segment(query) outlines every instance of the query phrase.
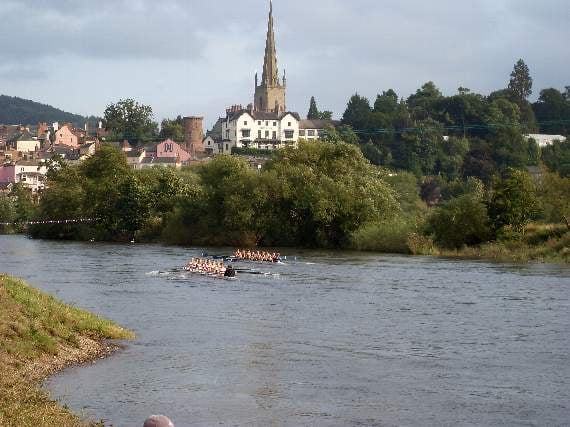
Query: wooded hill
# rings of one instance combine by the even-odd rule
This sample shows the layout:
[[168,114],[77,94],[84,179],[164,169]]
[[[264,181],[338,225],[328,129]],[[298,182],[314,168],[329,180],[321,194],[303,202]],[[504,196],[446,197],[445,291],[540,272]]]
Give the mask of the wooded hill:
[[0,124],[11,124],[34,125],[40,122],[46,122],[50,124],[54,122],[65,123],[71,123],[82,127],[87,120],[92,127],[99,120],[95,117],[86,117],[66,112],[51,106],[20,98],[3,95],[0,95]]

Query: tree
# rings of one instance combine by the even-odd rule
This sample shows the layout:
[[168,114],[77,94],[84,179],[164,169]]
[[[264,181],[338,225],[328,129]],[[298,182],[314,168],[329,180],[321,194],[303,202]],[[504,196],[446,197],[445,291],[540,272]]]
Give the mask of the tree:
[[185,131],[182,117],[178,116],[175,120],[164,119],[161,124],[160,137],[163,140],[170,139],[177,142],[183,142],[185,138]]
[[354,129],[360,130],[367,129],[368,127],[371,111],[372,111],[368,99],[357,94],[355,94],[350,99],[348,103],[342,119],[342,124],[351,126]]
[[131,99],[125,99],[118,102],[107,107],[104,113],[104,124],[106,128],[114,133],[115,138],[123,139],[127,140],[131,143],[136,144],[150,140],[156,136],[157,132],[157,124],[153,120],[153,112],[150,106],[143,105]]
[[[16,211],[13,198],[7,195],[0,194],[0,223],[13,223],[16,219]],[[12,225],[0,225],[0,233],[10,232],[12,229]]]
[[371,165],[363,156],[358,147],[346,144],[330,144],[323,142],[301,142],[298,149],[287,148],[278,152],[274,161],[267,165],[266,177],[271,183],[265,212],[272,212],[267,217],[264,242],[273,244],[285,242],[307,246],[323,246],[342,247],[349,243],[352,233],[366,223],[384,220],[398,214],[399,208],[394,191],[385,181],[385,172]]
[[391,115],[397,111],[399,98],[395,91],[391,89],[387,91],[383,91],[382,95],[378,94],[377,98],[374,104],[374,111],[377,112],[386,114]]
[[545,172],[542,177],[540,185],[541,189],[540,193],[543,204],[548,215],[548,219],[555,221],[563,221],[570,232],[570,178],[562,178],[557,173]]
[[438,149],[435,172],[444,176],[449,180],[457,179],[460,176],[465,157],[469,150],[469,144],[468,140],[464,138],[449,137],[440,139]]
[[443,140],[443,129],[441,124],[431,119],[429,119],[418,122],[416,132],[410,132],[402,134],[402,142],[398,151],[393,151],[394,157],[394,163],[397,168],[413,172],[418,176],[434,174],[438,153],[438,149],[441,145]]
[[487,241],[491,236],[491,230],[489,224],[489,219],[486,206],[479,197],[471,194],[467,194],[451,200],[434,210],[428,219],[426,229],[427,233],[432,234],[436,243],[441,246],[454,249],[463,247],[465,245],[475,245]]
[[22,182],[14,184],[11,191],[10,196],[14,201],[15,217],[16,222],[25,222],[31,220],[34,216],[36,207],[35,206],[34,200],[31,189],[27,188]]
[[359,140],[357,134],[353,131],[352,127],[345,125],[341,125],[336,127],[329,125],[325,127],[323,136],[320,139],[323,141],[335,144],[339,143],[358,144]]
[[316,101],[314,96],[312,96],[310,102],[310,107],[307,115],[307,119],[312,120],[318,119],[320,118],[320,114],[317,106]]
[[407,99],[407,103],[414,117],[419,120],[432,119],[436,118],[437,112],[435,108],[437,104],[443,97],[441,92],[432,81],[426,83],[412,95]]
[[570,131],[570,99],[558,90],[553,88],[549,88],[541,91],[537,102],[532,105],[537,119],[540,123],[540,129],[542,133],[567,135]]
[[522,135],[520,127],[520,111],[517,105],[505,99],[498,99],[490,103],[485,121],[489,129],[489,135],[487,139],[492,147],[492,156],[499,171],[504,172],[509,168],[525,168],[529,163],[529,154],[531,151],[529,147],[529,143]]
[[501,180],[495,185],[489,207],[489,214],[495,230],[500,230],[506,227],[510,227],[517,232],[523,233],[527,224],[539,214],[539,203],[536,191],[536,188],[531,176],[527,172],[510,168],[507,172],[507,177]]
[[508,88],[513,94],[518,103],[522,104],[532,93],[533,80],[530,75],[529,68],[522,59],[519,59],[515,65],[512,73]]
[[541,148],[542,156],[542,160],[551,171],[559,173],[563,177],[570,177],[570,139],[566,139],[566,141],[554,141],[551,145]]

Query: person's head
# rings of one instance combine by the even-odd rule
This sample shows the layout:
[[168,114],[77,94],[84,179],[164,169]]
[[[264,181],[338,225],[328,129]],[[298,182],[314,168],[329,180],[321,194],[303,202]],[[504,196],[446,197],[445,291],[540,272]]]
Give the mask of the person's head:
[[171,420],[167,417],[162,415],[151,415],[150,417],[146,419],[143,425],[143,427],[174,427],[174,425]]

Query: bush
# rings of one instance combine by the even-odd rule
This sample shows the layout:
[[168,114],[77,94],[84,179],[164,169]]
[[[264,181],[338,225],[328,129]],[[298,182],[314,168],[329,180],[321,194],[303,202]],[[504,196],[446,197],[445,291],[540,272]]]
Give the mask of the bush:
[[479,244],[488,240],[491,236],[488,216],[486,207],[478,197],[471,195],[465,195],[451,200],[435,210],[428,219],[426,230],[428,234],[433,235],[435,242],[445,248],[460,248],[465,245],[472,245]]
[[375,251],[389,253],[398,253],[409,254],[410,250],[408,246],[408,237],[414,230],[414,224],[402,220],[396,220],[388,222],[367,224],[354,233],[352,237],[352,241],[351,245],[354,249],[368,251]]

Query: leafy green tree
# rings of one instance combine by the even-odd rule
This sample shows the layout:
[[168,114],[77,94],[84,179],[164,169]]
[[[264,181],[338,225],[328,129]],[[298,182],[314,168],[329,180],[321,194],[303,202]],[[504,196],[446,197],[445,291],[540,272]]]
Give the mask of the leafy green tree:
[[522,135],[519,122],[520,116],[519,109],[517,105],[505,99],[497,99],[490,104],[486,117],[486,122],[490,129],[490,134],[488,140],[492,148],[492,157],[499,171],[503,172],[510,168],[524,168],[530,163],[529,154],[530,152],[529,143]]
[[127,140],[131,143],[136,144],[151,140],[157,135],[157,124],[153,120],[153,116],[152,107],[140,104],[132,99],[119,100],[116,104],[109,105],[104,112],[104,124],[106,128],[114,133],[115,138],[123,139]]
[[450,137],[445,139],[443,138],[439,140],[440,144],[438,148],[438,153],[436,162],[435,171],[437,174],[441,174],[449,180],[457,179],[461,174],[462,169],[465,157],[469,150],[469,142],[467,139],[463,138]]
[[523,233],[527,224],[539,214],[540,210],[539,200],[537,196],[535,183],[527,172],[509,168],[507,177],[497,182],[494,187],[491,200],[489,206],[489,215],[495,230],[500,230],[506,227],[511,227],[515,232]]
[[183,142],[185,138],[185,131],[182,117],[178,116],[175,120],[164,119],[161,124],[160,137],[163,140],[170,139],[177,142]]
[[450,200],[441,206],[435,209],[429,217],[427,222],[426,231],[433,236],[436,243],[441,246],[448,248],[460,248],[466,245],[474,245],[482,243],[489,240],[492,234],[486,206],[480,198],[471,194],[467,194]]
[[532,105],[537,119],[540,123],[540,128],[541,132],[549,134],[555,134],[566,135],[570,133],[570,99],[558,90],[553,88],[549,88],[541,91],[537,102]]
[[333,113],[330,111],[319,111],[317,105],[316,101],[314,97],[311,97],[309,111],[307,115],[307,119],[312,120],[331,120],[332,118]]
[[546,146],[541,149],[542,156],[542,160],[551,171],[559,173],[563,177],[570,177],[570,141],[567,137],[566,141],[554,141],[553,144]]
[[386,178],[386,181],[393,187],[397,194],[397,198],[400,204],[403,213],[406,217],[414,219],[419,215],[422,215],[427,210],[427,206],[422,200],[420,196],[420,188],[418,179],[413,173],[402,171],[391,175]]
[[354,129],[360,130],[367,129],[372,111],[368,99],[357,94],[355,94],[350,99],[342,119],[342,124],[350,126]]
[[110,180],[115,181],[127,176],[132,172],[127,162],[126,155],[114,147],[109,145],[103,145],[95,154],[84,161],[81,165],[81,172],[86,178],[97,181]]
[[474,138],[469,141],[469,151],[465,157],[462,169],[464,178],[471,177],[476,177],[482,180],[486,185],[490,185],[497,172],[497,169],[495,161],[493,157],[493,147],[488,141],[478,138]]
[[320,118],[320,114],[317,105],[316,101],[314,96],[312,96],[310,102],[310,107],[307,115],[307,119],[312,120],[318,119]]
[[30,221],[34,217],[35,213],[36,207],[33,196],[32,191],[20,182],[13,185],[10,196],[14,201],[14,207],[16,216],[15,218],[17,222],[23,222]]
[[[265,241],[273,243],[286,239],[290,242],[306,246],[326,246],[341,247],[349,243],[352,233],[365,223],[379,221],[390,217],[399,212],[399,208],[393,189],[384,181],[385,173],[368,162],[357,147],[346,144],[330,144],[323,142],[301,142],[298,149],[288,148],[278,152],[274,161],[268,165],[267,173],[276,189],[269,192],[267,212],[279,212],[279,214],[268,216]],[[281,230],[279,235],[272,234],[274,229]]]
[[412,113],[412,116],[418,120],[435,119],[438,113],[436,107],[438,102],[442,99],[443,95],[432,81],[426,83],[412,95],[407,99],[407,103]]
[[325,127],[323,136],[320,139],[323,141],[335,144],[339,143],[358,144],[359,140],[357,135],[350,126],[346,125],[342,125],[335,127],[331,125]]
[[564,222],[570,232],[570,178],[562,178],[557,173],[545,172],[541,178],[540,189],[541,199],[550,220]]
[[[0,223],[11,223],[15,222],[16,218],[16,211],[13,198],[7,195],[0,194]],[[10,233],[13,229],[12,225],[0,225],[0,233]]]
[[[64,166],[49,172],[47,188],[43,193],[38,207],[37,220],[44,221],[90,219],[86,208],[92,202],[87,196],[85,179],[77,166],[62,165]],[[91,238],[93,233],[88,232],[93,223],[87,222],[83,223],[42,224],[31,226],[30,231],[31,235],[36,238],[63,239],[70,240]]]
[[148,168],[136,172],[135,174],[138,180],[148,192],[150,199],[151,209],[154,214],[159,216],[163,216],[169,213],[173,210],[178,197],[188,194],[189,189],[178,171],[176,171],[171,168]]
[[438,153],[438,148],[442,145],[443,137],[443,129],[441,124],[431,119],[418,122],[418,127],[416,132],[412,133],[404,133],[402,136],[402,144],[401,148],[398,152],[394,152],[395,167],[412,172],[418,176],[434,174]]
[[231,156],[219,156],[197,169],[198,186],[177,199],[174,215],[169,218],[166,233],[168,239],[176,243],[246,245],[255,245],[261,240],[260,223],[265,221],[265,216],[276,213],[264,210],[265,202],[267,195],[261,182],[261,175],[249,166],[246,160]]
[[522,59],[519,59],[515,65],[512,73],[508,88],[514,95],[515,99],[520,103],[524,102],[532,93],[533,80],[530,75],[529,68]]
[[383,91],[382,95],[378,95],[374,104],[374,112],[392,115],[397,112],[398,108],[399,100],[398,96],[394,90],[390,89],[387,91]]

